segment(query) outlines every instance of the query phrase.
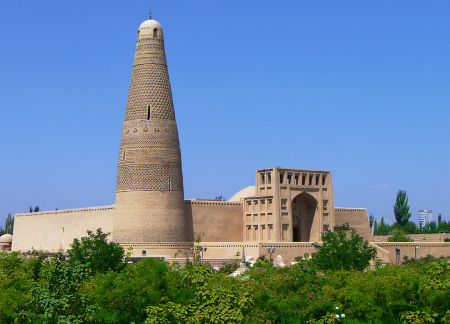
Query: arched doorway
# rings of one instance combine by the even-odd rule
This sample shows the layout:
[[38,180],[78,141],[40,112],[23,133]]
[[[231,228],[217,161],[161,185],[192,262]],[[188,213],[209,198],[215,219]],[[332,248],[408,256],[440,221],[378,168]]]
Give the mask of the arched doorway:
[[294,242],[309,242],[310,238],[311,229],[318,203],[314,197],[307,193],[303,192],[295,197],[292,201],[291,205],[292,207],[292,217],[293,239]]

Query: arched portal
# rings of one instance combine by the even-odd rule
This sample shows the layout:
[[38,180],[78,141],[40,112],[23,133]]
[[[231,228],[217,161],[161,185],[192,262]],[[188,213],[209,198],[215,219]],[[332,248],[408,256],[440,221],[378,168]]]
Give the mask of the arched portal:
[[293,239],[294,242],[309,242],[310,238],[311,229],[318,203],[314,197],[307,193],[303,192],[295,197],[292,201],[291,205],[292,207],[292,217]]

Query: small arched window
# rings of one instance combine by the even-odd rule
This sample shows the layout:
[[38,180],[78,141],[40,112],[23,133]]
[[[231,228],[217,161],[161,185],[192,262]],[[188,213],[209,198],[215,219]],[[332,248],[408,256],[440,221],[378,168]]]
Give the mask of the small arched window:
[[157,38],[158,34],[158,29],[156,28],[154,28],[153,33],[153,37],[156,38]]

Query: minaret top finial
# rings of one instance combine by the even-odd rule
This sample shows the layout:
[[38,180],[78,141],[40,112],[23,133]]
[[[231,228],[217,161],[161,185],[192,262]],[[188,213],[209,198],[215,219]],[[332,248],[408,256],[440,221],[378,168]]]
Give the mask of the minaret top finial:
[[151,20],[152,19],[151,16],[151,9],[149,12],[149,19]]

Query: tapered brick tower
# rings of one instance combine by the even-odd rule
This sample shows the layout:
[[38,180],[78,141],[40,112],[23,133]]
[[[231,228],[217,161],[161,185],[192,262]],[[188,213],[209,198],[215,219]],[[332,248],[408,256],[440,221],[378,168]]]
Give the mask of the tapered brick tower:
[[184,198],[181,157],[177,128],[165,54],[163,33],[160,23],[151,19],[142,23],[139,28],[123,128],[119,155],[113,236],[113,240],[118,243],[183,242],[192,241],[187,226],[193,223],[186,219]]

